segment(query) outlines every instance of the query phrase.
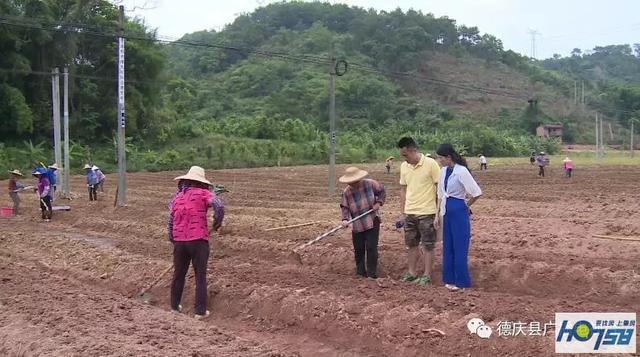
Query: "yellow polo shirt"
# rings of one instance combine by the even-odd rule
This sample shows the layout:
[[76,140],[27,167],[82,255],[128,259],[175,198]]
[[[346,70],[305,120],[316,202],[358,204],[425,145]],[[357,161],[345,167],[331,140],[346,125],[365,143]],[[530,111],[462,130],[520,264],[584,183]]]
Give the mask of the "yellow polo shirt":
[[441,169],[437,162],[433,159],[421,154],[421,159],[416,165],[412,165],[406,162],[401,163],[400,172],[400,185],[406,186],[405,214],[409,214],[420,215],[435,214],[437,207],[437,185],[439,181]]

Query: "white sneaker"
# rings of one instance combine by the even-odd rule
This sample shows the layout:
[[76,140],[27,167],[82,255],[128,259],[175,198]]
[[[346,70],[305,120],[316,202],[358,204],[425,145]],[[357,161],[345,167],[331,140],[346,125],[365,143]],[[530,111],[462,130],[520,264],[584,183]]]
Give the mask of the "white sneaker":
[[207,310],[204,315],[195,314],[194,317],[194,318],[198,320],[202,320],[208,318],[210,316],[210,312],[211,311]]
[[182,311],[182,305],[179,305],[177,310],[171,309],[171,312],[176,313],[181,313]]

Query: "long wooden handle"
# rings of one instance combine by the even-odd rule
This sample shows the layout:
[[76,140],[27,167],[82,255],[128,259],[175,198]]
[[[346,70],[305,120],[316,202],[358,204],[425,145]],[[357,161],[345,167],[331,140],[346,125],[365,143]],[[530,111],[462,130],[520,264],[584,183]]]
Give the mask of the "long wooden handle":
[[[334,233],[339,230],[343,228],[342,224],[325,233],[321,235],[294,249],[294,251],[296,251],[319,241]],[[373,212],[374,210],[375,209],[371,209],[366,212],[348,221],[348,225],[360,219]]]
[[621,237],[617,236],[597,235],[593,235],[594,238],[607,239],[613,240],[632,241],[639,241],[640,243],[640,238],[632,237]]
[[168,266],[154,281],[140,292],[139,295],[143,295],[149,290],[157,284],[173,267],[173,263],[172,265]]
[[322,223],[322,221],[312,221],[314,222],[310,222],[304,223],[291,225],[278,227],[266,229],[265,228],[265,232],[280,230],[295,228]]

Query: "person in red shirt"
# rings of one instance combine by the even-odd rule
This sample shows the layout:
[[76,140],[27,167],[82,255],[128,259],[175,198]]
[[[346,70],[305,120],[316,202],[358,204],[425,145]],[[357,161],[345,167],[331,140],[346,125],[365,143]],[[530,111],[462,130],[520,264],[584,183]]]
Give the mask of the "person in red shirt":
[[186,175],[174,178],[178,181],[178,190],[170,204],[169,238],[173,245],[174,275],[171,288],[171,307],[173,311],[181,312],[181,300],[185,282],[185,278],[190,264],[194,267],[196,284],[195,311],[195,318],[202,319],[207,317],[211,314],[207,309],[207,282],[206,277],[209,254],[209,233],[207,221],[207,212],[210,207],[214,208],[215,214],[213,229],[218,230],[221,226],[224,215],[224,207],[222,202],[211,190],[212,183],[206,179],[204,169],[198,166],[192,166]]

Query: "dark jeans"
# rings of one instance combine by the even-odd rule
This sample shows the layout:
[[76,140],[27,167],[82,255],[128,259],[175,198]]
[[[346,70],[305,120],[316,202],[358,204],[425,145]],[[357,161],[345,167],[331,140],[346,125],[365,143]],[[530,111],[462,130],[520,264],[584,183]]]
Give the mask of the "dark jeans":
[[[352,232],[352,240],[353,242],[357,274],[366,277],[377,278],[378,243],[379,237],[380,220],[377,216],[374,220],[374,228],[362,232],[356,233]],[[365,252],[366,254],[366,270],[365,267]]]
[[539,173],[538,175],[542,177],[545,177],[545,171],[544,166],[539,166]]
[[209,254],[209,243],[205,240],[195,240],[197,241],[179,242],[174,242],[174,250],[173,254],[174,260],[174,275],[171,290],[171,309],[178,310],[181,300],[185,282],[185,278],[189,268],[190,262],[194,267],[196,286],[195,309],[195,314],[204,315],[206,311],[207,303],[207,281],[206,277]]
[[18,215],[19,214],[19,210],[20,204],[21,201],[17,192],[10,192],[9,194],[13,202],[13,213],[14,215]]
[[51,199],[49,196],[45,196],[47,197],[40,198],[40,205],[42,213],[42,219],[51,219],[52,215],[52,210]]
[[88,188],[89,195],[90,201],[94,201],[95,199],[97,202],[97,185],[89,185]]
[[480,163],[480,169],[483,170],[487,170],[487,165],[486,163],[482,163],[481,165]]

